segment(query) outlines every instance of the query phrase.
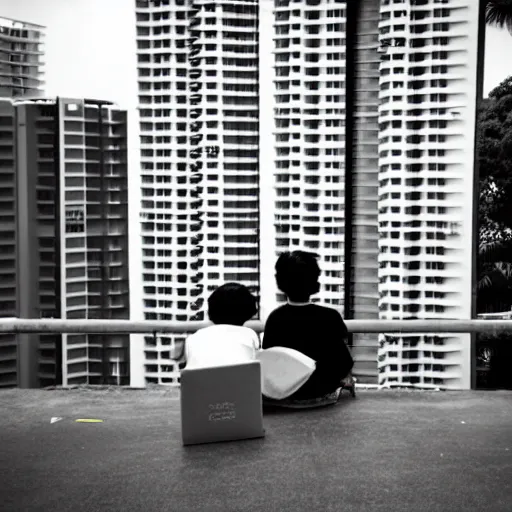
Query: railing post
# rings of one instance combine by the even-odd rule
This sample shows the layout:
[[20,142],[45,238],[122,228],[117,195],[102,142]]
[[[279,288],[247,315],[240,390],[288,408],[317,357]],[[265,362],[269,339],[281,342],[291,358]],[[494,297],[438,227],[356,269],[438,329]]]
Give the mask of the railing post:
[[24,334],[17,334],[18,366],[18,388],[38,388],[40,384],[38,367],[39,361],[39,334],[22,333]]

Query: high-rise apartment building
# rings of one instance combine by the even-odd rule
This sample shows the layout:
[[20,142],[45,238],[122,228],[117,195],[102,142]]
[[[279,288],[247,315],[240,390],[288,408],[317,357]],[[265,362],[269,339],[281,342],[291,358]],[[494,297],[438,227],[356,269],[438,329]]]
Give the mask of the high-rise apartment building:
[[[476,235],[473,228],[475,126],[476,114],[480,2],[465,0],[381,0],[380,36],[382,48],[379,120],[379,156],[380,306],[382,319],[471,319],[472,289],[473,240]],[[471,368],[469,335],[435,334],[410,335],[382,335],[379,366],[381,383],[388,384],[466,388],[470,387]]]
[[[284,299],[275,286],[274,265],[279,252],[300,249],[318,253],[322,270],[321,289],[315,300],[339,308],[346,318],[471,318],[473,170],[479,7],[463,0],[305,0],[229,1],[209,3],[198,0],[138,0],[137,16],[143,187],[142,212],[145,316],[149,319],[187,320],[204,319],[205,301],[212,288],[231,279],[250,285],[261,293],[261,319]],[[364,380],[403,385],[469,387],[470,347],[467,336],[425,335],[416,336],[354,335],[352,339],[356,374]],[[177,367],[170,358],[174,338],[145,338],[146,381],[177,382]]]
[[[343,307],[344,291],[345,191],[346,46],[346,2],[276,0],[274,4],[272,33],[274,40],[272,52],[267,58],[273,60],[273,74],[266,76],[264,87],[274,87],[273,109],[263,108],[261,116],[272,116],[274,139],[272,146],[263,149],[273,153],[272,167],[263,171],[273,173],[273,211],[274,237],[267,248],[273,252],[274,262],[278,253],[301,249],[319,254],[322,271],[320,293],[313,299],[339,308]],[[275,303],[283,303],[284,295],[276,292]]]
[[[358,58],[351,64],[350,88],[356,80],[359,87],[355,106],[350,105],[351,122],[356,119],[356,129],[346,134],[347,56],[347,6],[345,1],[308,0],[303,3],[285,0],[250,2],[233,0],[212,5],[197,1],[138,1],[137,15],[142,172],[142,212],[145,318],[152,319],[187,320],[204,318],[205,300],[215,286],[231,280],[258,287],[261,274],[262,319],[284,298],[275,287],[273,269],[277,255],[286,250],[301,249],[319,253],[322,272],[320,293],[314,298],[359,318],[378,317],[377,235],[378,135],[378,6],[373,2],[354,17],[362,25],[356,45]],[[179,337],[145,338],[146,381],[175,383],[178,369],[170,358],[172,342],[181,341]],[[375,380],[377,336],[355,336],[355,345],[362,345],[357,355],[360,374]],[[354,256],[348,261],[350,278],[345,282],[345,247]],[[350,164],[352,171],[347,176],[347,136],[349,148],[355,147]],[[346,288],[358,298],[346,305],[344,298]],[[368,67],[371,79],[364,78]],[[347,197],[351,208],[347,216]],[[222,101],[224,109],[215,108]]]
[[23,96],[41,94],[44,83],[43,63],[44,27],[34,24],[0,17],[0,97],[17,98]]
[[[474,139],[480,7],[463,0],[361,0],[357,2],[318,0],[275,0],[271,17],[263,14],[266,31],[274,33],[274,43],[260,47],[261,76],[271,76],[275,84],[273,97],[262,87],[261,118],[275,117],[262,123],[262,169],[273,168],[274,182],[262,175],[262,194],[272,189],[274,233],[269,214],[262,209],[262,230],[276,239],[275,251],[299,249],[317,251],[324,274],[318,301],[342,305],[345,318],[376,318],[380,314],[381,318],[471,318],[474,231],[473,227]],[[384,384],[455,387],[470,387],[471,368],[469,335],[380,336],[379,381]],[[356,374],[370,380],[377,375],[377,336],[356,334],[352,339]],[[275,255],[262,254],[264,298],[271,299],[272,275]],[[330,75],[338,73],[337,63],[341,69],[335,95],[329,95]],[[341,43],[340,53],[332,55],[329,49],[338,39]],[[341,210],[338,217],[326,215],[330,208]],[[330,248],[331,221],[337,233]],[[263,55],[274,54],[273,69]],[[340,145],[332,147],[326,140],[338,140]],[[334,126],[328,114],[338,113]],[[275,140],[264,134],[272,128]],[[340,278],[342,286],[337,287],[332,278]],[[316,81],[307,81],[312,73]],[[273,146],[272,157],[266,152]]]
[[[126,128],[126,112],[107,102],[84,99],[47,99],[40,98],[0,102],[3,158],[1,164],[3,226],[9,226],[13,234],[2,246],[1,293],[2,315],[25,318],[100,319],[129,319],[127,167]],[[0,352],[2,363],[1,384],[34,387],[58,383],[73,384],[128,383],[129,335],[96,335],[74,334],[52,335],[21,334],[1,343]]]
[[[266,242],[262,249],[262,299],[266,313],[285,300],[275,287],[273,268],[278,254],[299,249],[317,253],[322,272],[320,293],[312,299],[337,308],[347,318],[378,318],[378,178],[379,0],[351,2],[333,0],[277,0],[260,3],[260,33],[273,33],[273,40],[260,40],[261,189],[262,201],[262,229]],[[377,377],[377,335],[354,335],[351,340],[356,365],[355,370],[361,380],[375,381]]]
[[[17,283],[16,250],[16,215],[15,211],[16,185],[16,135],[14,111],[10,98],[17,98],[29,94],[40,94],[43,83],[42,58],[44,54],[44,27],[28,23],[0,17],[0,245],[1,249],[0,288],[0,317],[16,317],[17,309],[16,303]],[[0,337],[0,385],[17,385],[17,370],[16,366],[17,350],[16,335],[3,333]]]
[[[213,289],[226,282],[236,281],[246,285],[259,297],[259,199],[258,6],[256,0],[211,2],[200,0],[136,0],[142,183],[142,247],[144,315],[146,319],[185,321],[206,319],[206,300]],[[145,341],[145,373],[147,382],[170,383],[178,381],[178,368],[171,359],[171,347],[184,339],[172,336],[159,338],[147,337]]]
[[[14,111],[11,100],[0,99],[0,317],[16,317],[17,279],[16,250],[16,192],[15,139],[16,135],[15,126]],[[15,334],[0,334],[0,386],[15,386],[17,382],[17,343]]]

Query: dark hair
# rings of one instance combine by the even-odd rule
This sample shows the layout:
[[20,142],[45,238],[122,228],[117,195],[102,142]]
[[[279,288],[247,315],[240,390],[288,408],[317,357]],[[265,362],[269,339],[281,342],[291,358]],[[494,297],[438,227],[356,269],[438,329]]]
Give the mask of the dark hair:
[[303,251],[283,252],[277,260],[275,268],[276,272],[276,280],[278,288],[291,300],[302,301],[309,300],[309,297],[319,291],[319,286],[318,279],[320,275],[320,269],[317,262],[318,255],[316,254]]
[[253,316],[257,311],[257,302],[255,298],[245,286],[237,283],[226,283],[215,290],[208,299],[208,314],[211,321],[215,324],[221,324],[242,325]]

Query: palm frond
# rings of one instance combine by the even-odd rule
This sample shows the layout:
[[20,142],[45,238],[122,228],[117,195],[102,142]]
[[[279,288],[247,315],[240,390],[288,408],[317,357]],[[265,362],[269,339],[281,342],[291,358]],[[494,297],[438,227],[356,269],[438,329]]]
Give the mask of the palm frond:
[[481,239],[479,245],[479,257],[485,261],[489,262],[492,261],[512,261],[512,241],[508,240],[489,240]]
[[477,286],[478,290],[482,290],[493,287],[493,283],[491,277],[487,274],[481,277],[478,281]]
[[498,262],[485,272],[481,276],[477,284],[478,291],[488,291],[495,295],[503,295],[508,297],[508,300],[512,299],[512,263],[508,263]]
[[495,26],[499,28],[505,28],[512,34],[512,0],[487,0],[485,19],[487,24]]
[[486,241],[482,241],[481,239],[479,246],[479,253],[482,255],[487,255],[494,252],[502,247],[502,242],[498,240]]
[[499,271],[503,277],[512,284],[512,263],[506,262],[496,262],[494,267],[498,273]]

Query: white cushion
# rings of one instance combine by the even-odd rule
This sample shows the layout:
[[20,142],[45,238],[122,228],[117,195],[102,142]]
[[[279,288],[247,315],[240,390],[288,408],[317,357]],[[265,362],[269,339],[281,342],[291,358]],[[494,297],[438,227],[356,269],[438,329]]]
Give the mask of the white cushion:
[[258,351],[257,357],[261,365],[262,387],[262,392],[265,396],[276,400],[280,400],[289,397],[303,385],[309,378],[316,368],[316,362],[311,358],[296,350],[284,347],[271,347],[271,348]]

